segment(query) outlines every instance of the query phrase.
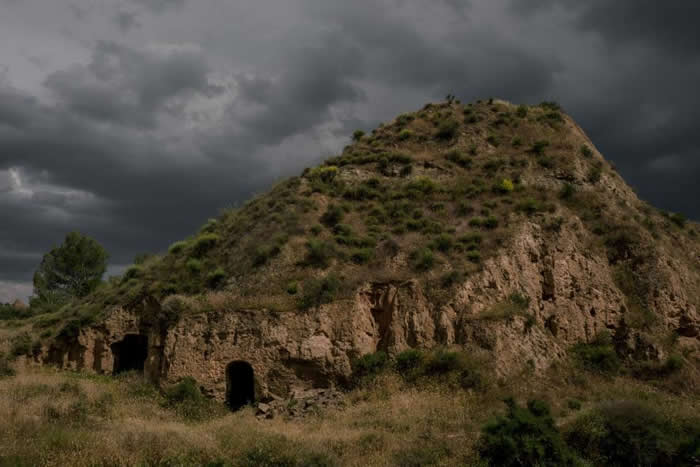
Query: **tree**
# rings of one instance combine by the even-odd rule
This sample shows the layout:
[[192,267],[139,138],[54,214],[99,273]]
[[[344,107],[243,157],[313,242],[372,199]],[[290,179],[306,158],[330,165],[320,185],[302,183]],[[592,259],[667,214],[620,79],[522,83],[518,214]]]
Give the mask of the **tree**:
[[108,255],[104,248],[95,240],[76,232],[71,232],[66,237],[64,242],[61,246],[53,248],[49,253],[45,254],[33,280],[35,297],[42,302],[49,304],[61,304],[74,297],[84,297],[94,290],[99,284],[106,269]]

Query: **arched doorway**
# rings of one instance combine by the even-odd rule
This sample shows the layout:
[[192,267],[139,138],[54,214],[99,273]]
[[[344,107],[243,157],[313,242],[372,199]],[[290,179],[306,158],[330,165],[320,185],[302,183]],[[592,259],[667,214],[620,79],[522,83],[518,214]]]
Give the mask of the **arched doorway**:
[[251,365],[244,361],[234,361],[229,364],[226,369],[226,403],[233,412],[255,401],[255,394],[254,371]]
[[127,334],[122,341],[117,342],[111,345],[111,348],[114,358],[113,374],[134,370],[143,372],[148,352],[148,340],[147,336],[138,334]]

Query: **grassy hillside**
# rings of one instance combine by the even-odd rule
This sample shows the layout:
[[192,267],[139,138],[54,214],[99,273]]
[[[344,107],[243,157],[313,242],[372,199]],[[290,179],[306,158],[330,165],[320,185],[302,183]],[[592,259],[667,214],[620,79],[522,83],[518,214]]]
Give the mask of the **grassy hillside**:
[[[342,154],[281,183],[238,209],[225,211],[219,218],[210,220],[196,235],[171,245],[166,253],[141,257],[121,277],[111,279],[87,299],[32,320],[15,323],[37,339],[48,339],[96,321],[111,306],[128,306],[150,295],[164,302],[164,310],[174,319],[180,314],[212,310],[249,308],[293,311],[348,297],[360,282],[417,278],[431,294],[431,301],[437,305],[450,297],[450,289],[469,275],[478,272],[483,261],[494,255],[525,220],[539,224],[555,243],[558,231],[575,218],[583,220],[589,251],[607,254],[612,261],[629,260],[629,253],[644,251],[659,258],[667,252],[688,251],[687,259],[699,254],[698,226],[677,214],[662,212],[638,200],[572,120],[554,102],[527,107],[491,100],[465,105],[455,101],[427,105],[418,112],[404,114],[368,134],[358,131]],[[636,261],[620,261],[620,281],[635,308],[645,291],[632,286],[644,273]],[[689,293],[700,300],[700,286]]]

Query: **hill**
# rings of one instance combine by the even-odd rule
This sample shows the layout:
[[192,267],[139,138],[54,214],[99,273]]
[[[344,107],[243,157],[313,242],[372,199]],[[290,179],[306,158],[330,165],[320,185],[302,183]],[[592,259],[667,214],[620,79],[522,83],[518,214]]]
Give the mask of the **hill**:
[[[6,323],[6,351],[27,361],[106,375],[135,370],[164,389],[193,376],[203,395],[237,409],[249,402],[263,403],[261,416],[298,415],[289,408],[305,400],[299,391],[349,389],[380,405],[383,384],[397,392],[384,395],[398,408],[402,397],[415,397],[415,390],[450,413],[450,396],[462,412],[480,404],[491,412],[509,394],[521,399],[535,395],[549,400],[564,417],[564,401],[589,395],[591,411],[618,399],[636,399],[630,388],[674,407],[674,413],[697,409],[700,374],[700,227],[678,214],[659,211],[640,200],[577,125],[554,103],[520,107],[497,99],[464,105],[452,99],[399,117],[368,134],[358,131],[342,153],[207,223],[196,235],[170,246],[167,253],[140,258],[122,277],[111,279],[86,299],[49,313]],[[451,458],[445,452],[475,452],[473,432],[465,448],[446,441],[435,459]],[[448,424],[437,431],[464,437],[465,424]],[[379,412],[371,426],[394,416]]]

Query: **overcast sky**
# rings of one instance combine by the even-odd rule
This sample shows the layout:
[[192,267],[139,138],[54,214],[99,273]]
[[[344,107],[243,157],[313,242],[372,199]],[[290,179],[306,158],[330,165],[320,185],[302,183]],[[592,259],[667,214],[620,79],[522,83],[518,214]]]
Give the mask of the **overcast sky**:
[[371,129],[378,123],[452,93],[466,101],[495,96],[523,104],[555,99],[578,121],[641,197],[656,205],[700,220],[700,37],[696,23],[700,15],[700,0],[677,0],[357,0],[0,0],[0,302],[31,293],[31,277],[44,252],[60,242],[68,231],[77,230],[95,237],[111,254],[111,272],[117,271],[141,252],[164,251],[170,243],[195,231],[206,219],[268,187],[277,178],[292,175],[341,149],[355,128]]

